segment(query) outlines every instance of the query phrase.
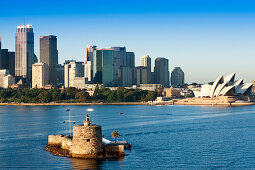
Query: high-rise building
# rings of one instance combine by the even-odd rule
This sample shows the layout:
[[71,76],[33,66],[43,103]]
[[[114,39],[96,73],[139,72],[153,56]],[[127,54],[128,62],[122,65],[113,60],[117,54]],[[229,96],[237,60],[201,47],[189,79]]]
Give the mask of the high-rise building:
[[145,55],[141,57],[141,66],[147,67],[147,72],[148,70],[147,77],[148,75],[147,79],[149,84],[152,83],[151,78],[151,57],[150,59],[149,55]]
[[104,50],[112,50],[114,55],[113,59],[113,63],[114,69],[113,68],[114,76],[114,85],[119,85],[118,79],[119,75],[118,77],[118,71],[121,66],[125,66],[124,67],[127,65],[126,61],[127,63],[126,54],[126,47],[112,47],[108,48],[104,48]]
[[150,84],[148,80],[148,71],[147,67],[142,66],[138,66],[137,68],[136,66],[136,75],[135,73],[136,77],[136,85],[139,86],[141,85],[139,84]]
[[79,89],[85,88],[86,80],[84,76],[84,63],[82,62],[77,62],[73,61],[64,65],[64,83],[66,88],[68,87],[72,87],[81,88]]
[[92,82],[93,78],[92,70],[93,66],[91,61],[86,61],[85,66],[85,76],[88,80],[88,82]]
[[46,36],[41,36],[40,39],[40,62],[43,63],[47,64],[49,69],[49,83],[53,85],[57,85],[57,69],[58,59],[57,42],[57,37],[53,35],[48,35]]
[[8,49],[2,49],[1,52],[1,56],[0,60],[1,66],[0,64],[0,69],[7,69],[9,74],[12,74],[10,75],[15,76],[15,52],[9,52]]
[[57,85],[61,87],[63,84],[64,86],[64,66],[60,64],[58,64],[57,67]]
[[159,58],[161,57],[157,58],[156,58],[155,62],[154,73],[155,84],[160,84],[164,87],[169,87],[170,83],[169,85],[169,68],[168,59],[164,58]]
[[[127,52],[126,54],[126,58],[127,62],[126,63],[127,65],[126,66],[131,68],[132,70],[132,80],[131,84],[133,85],[136,84],[135,79],[135,56],[134,52]],[[123,76],[125,76],[124,74]]]
[[[93,77],[94,83],[101,84],[105,84],[103,85],[107,87],[115,85],[114,84],[114,52],[113,50],[105,49],[99,49],[95,51],[94,50],[93,68]],[[118,71],[117,74],[118,76]]]
[[34,35],[32,25],[19,25],[21,26],[17,26],[17,29],[15,35],[15,76],[19,79],[23,79],[27,85],[30,85],[31,84],[32,74],[32,65],[34,61]]
[[176,88],[179,87],[183,87],[184,83],[184,73],[182,69],[180,68],[182,67],[175,67],[173,71],[171,73],[171,85]]
[[120,67],[118,71],[119,81],[119,86],[124,87],[130,87],[134,84],[132,82],[133,76],[133,68],[129,67]]
[[44,63],[36,63],[32,65],[32,88],[40,88],[45,87],[45,85],[49,83],[49,72],[48,74],[49,70],[48,65]]
[[86,49],[86,61],[91,61],[92,64],[93,62],[93,56],[94,52],[97,48],[97,46],[93,45],[88,45],[88,47]]

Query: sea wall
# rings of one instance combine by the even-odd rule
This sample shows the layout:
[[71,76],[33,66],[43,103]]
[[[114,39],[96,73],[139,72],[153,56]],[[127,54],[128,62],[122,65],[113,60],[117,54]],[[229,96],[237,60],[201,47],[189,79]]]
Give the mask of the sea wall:
[[49,135],[48,138],[48,144],[51,145],[60,145],[62,149],[65,149],[70,150],[70,149],[72,145],[72,140],[69,136],[61,135]]
[[114,144],[110,145],[104,145],[103,149],[106,154],[109,155],[115,154],[120,155],[124,155],[124,145],[117,145]]

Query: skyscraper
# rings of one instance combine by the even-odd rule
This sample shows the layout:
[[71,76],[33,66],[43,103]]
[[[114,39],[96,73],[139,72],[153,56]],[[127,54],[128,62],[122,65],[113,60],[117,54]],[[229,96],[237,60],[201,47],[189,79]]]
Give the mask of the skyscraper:
[[93,56],[95,49],[96,51],[97,46],[93,45],[88,45],[88,47],[86,49],[86,61],[91,61],[93,64]]
[[21,26],[17,26],[17,29],[15,35],[15,76],[20,79],[23,79],[27,85],[31,85],[32,73],[32,65],[34,61],[34,35],[32,25],[19,25]]
[[141,85],[139,84],[149,84],[147,77],[148,79],[148,71],[147,67],[142,66],[138,66],[137,68],[136,66],[136,72],[135,70],[136,78],[136,85],[139,86]]
[[183,87],[184,83],[184,74],[183,70],[179,67],[175,67],[173,71],[171,73],[171,85],[174,87]]
[[151,57],[150,59],[149,55],[145,55],[141,57],[141,66],[147,67],[147,73],[148,71],[147,76],[148,76],[147,79],[148,83],[149,83],[153,82],[151,80]]
[[11,74],[13,77],[15,74],[15,52],[9,52],[8,49],[2,49],[1,51],[1,55],[0,62],[1,60],[0,64],[1,62],[0,68],[3,69],[8,69],[10,75]]
[[154,71],[155,80],[155,84],[160,84],[164,87],[169,87],[169,70],[168,59],[164,58],[159,58],[161,57],[157,58],[156,57]]
[[40,62],[43,63],[47,64],[49,69],[49,83],[55,85],[57,85],[57,69],[58,59],[57,42],[57,37],[53,35],[48,35],[46,36],[41,36],[40,39]]
[[103,84],[107,87],[115,85],[114,84],[114,52],[113,50],[103,49],[99,49],[95,51],[94,50],[93,68],[93,78],[95,83],[99,84]]

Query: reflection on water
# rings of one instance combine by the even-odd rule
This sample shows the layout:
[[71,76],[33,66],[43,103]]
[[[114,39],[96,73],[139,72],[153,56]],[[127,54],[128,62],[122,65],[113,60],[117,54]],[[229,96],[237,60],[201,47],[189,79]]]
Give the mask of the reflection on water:
[[72,158],[70,159],[72,164],[73,169],[96,169],[100,168],[101,164],[102,164],[102,160],[98,159],[80,159]]
[[119,163],[123,162],[124,158],[115,159],[84,159],[72,158],[70,159],[71,161],[73,170],[74,169],[98,169],[102,167],[102,165],[105,161],[109,161],[110,160],[110,161],[119,162]]

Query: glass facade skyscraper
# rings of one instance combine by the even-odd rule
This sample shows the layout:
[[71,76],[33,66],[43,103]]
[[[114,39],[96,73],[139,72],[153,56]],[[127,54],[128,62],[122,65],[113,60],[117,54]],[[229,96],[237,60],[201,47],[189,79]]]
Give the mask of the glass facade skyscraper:
[[15,76],[20,79],[22,79],[24,80],[26,84],[31,86],[32,72],[32,65],[34,62],[34,35],[32,25],[22,25],[17,27],[15,35]]
[[94,72],[93,73],[94,82],[100,84],[104,84],[105,87],[113,86],[114,82],[114,52],[113,50],[109,50],[99,49],[95,51],[94,50],[93,68]]

